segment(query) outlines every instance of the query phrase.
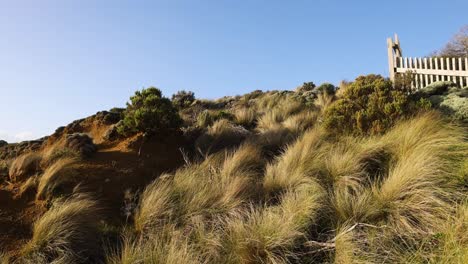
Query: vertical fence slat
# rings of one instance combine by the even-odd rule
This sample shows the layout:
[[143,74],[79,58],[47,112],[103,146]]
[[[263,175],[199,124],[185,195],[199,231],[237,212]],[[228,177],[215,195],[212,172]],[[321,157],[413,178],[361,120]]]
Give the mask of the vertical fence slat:
[[[455,71],[457,70],[456,59],[454,58],[452,58],[452,70]],[[459,83],[458,81],[458,77],[456,76],[452,76],[452,81],[457,84]]]
[[[433,69],[433,58],[430,57],[429,60],[429,69]],[[434,76],[432,73],[430,76],[430,83],[434,82]]]
[[[465,58],[465,71],[468,71],[468,58]],[[465,83],[468,87],[468,76],[466,77],[465,78]]]
[[[450,58],[446,58],[446,69],[449,70],[450,70],[451,66],[450,65]],[[451,76],[447,76],[447,81],[452,81],[452,80]]]
[[[416,72],[416,71],[417,69],[417,58],[413,57],[415,58],[412,57],[412,67],[414,72]],[[415,76],[415,88],[417,89],[419,88],[419,84],[418,75],[417,72]]]
[[[443,70],[445,69],[444,64],[444,59],[442,58],[440,58],[440,69]],[[444,81],[445,79],[443,75],[441,75],[441,81]]]
[[[437,70],[441,69],[439,67],[439,58],[436,57],[434,58],[435,62],[435,69]],[[440,81],[440,79],[439,75],[436,75],[436,81]]]
[[[429,82],[429,77],[426,73],[424,76],[425,80],[425,86],[427,86]],[[427,58],[424,58],[424,69],[428,69],[428,63]]]
[[[409,68],[410,70],[410,61],[408,57],[405,57],[404,59],[405,65],[405,69],[407,72]],[[411,84],[411,88],[415,87],[414,86],[414,80],[412,80]]]
[[[458,58],[458,69],[460,72],[463,71],[462,63],[462,59],[460,58]],[[459,77],[460,84],[459,82],[460,87],[463,87],[463,83],[464,81],[462,76]]]
[[[420,74],[420,88],[424,87],[425,85],[424,79],[424,75],[422,74]],[[424,67],[423,68],[423,63],[421,62],[423,62],[421,58],[418,58],[418,67],[419,69],[423,69]]]
[[[416,66],[416,70],[421,68],[421,62],[420,58],[415,58]],[[420,73],[416,76],[418,76],[418,88],[421,88],[422,86],[422,76]]]

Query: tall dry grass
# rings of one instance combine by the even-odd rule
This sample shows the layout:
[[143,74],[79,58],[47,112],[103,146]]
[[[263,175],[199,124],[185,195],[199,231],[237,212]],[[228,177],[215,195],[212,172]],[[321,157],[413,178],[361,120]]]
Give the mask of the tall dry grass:
[[80,153],[78,151],[65,147],[62,144],[58,143],[42,151],[42,159],[41,164],[43,167],[47,167],[51,165],[57,161],[61,159],[68,158],[80,159],[81,157]]
[[67,182],[74,181],[77,174],[73,167],[77,160],[73,158],[64,158],[57,161],[47,168],[39,179],[37,190],[36,198],[40,200],[48,199],[60,192],[60,188]]
[[252,107],[246,108],[248,107],[246,107],[235,110],[234,114],[236,123],[243,126],[247,128],[250,128],[254,126],[256,122],[257,116],[257,110]]
[[21,260],[26,262],[47,263],[84,263],[88,261],[95,261],[99,258],[100,252],[100,242],[96,227],[99,221],[99,208],[96,202],[89,195],[81,194],[64,201],[58,201],[39,219],[34,223],[33,230],[33,236],[21,252]]
[[290,188],[294,188],[303,183],[308,183],[314,180],[312,174],[316,171],[319,164],[316,162],[322,154],[319,150],[324,143],[323,137],[326,135],[322,129],[317,128],[307,132],[293,144],[288,147],[284,153],[278,158],[277,162],[269,164],[266,169],[265,175],[263,183],[263,187],[267,195],[274,195]]
[[0,264],[9,264],[10,262],[10,258],[9,254],[6,253],[2,251],[0,251]]
[[224,243],[225,257],[225,263],[288,263],[290,259],[299,259],[300,255],[294,250],[299,244],[305,240],[307,227],[314,223],[316,217],[319,212],[323,192],[316,184],[305,184],[300,188],[285,193],[280,204],[276,206],[254,209],[252,209],[245,214],[230,219],[226,222]]
[[193,249],[188,244],[186,239],[181,232],[172,227],[163,227],[157,235],[153,235],[145,240],[136,238],[129,236],[124,237],[123,243],[120,249],[109,249],[106,258],[106,263],[111,264],[123,264],[146,263],[165,263],[169,264],[194,263],[204,263]]
[[13,161],[10,165],[9,170],[9,176],[12,181],[19,181],[23,180],[29,176],[33,175],[35,173],[40,170],[40,163],[42,156],[38,153],[34,152],[30,152],[20,156]]
[[[285,121],[289,117],[302,111],[305,109],[305,104],[297,100],[293,99],[289,97],[284,96],[282,97],[274,97],[274,102],[274,106],[269,108],[265,108],[263,115],[259,117],[256,128],[259,132],[263,132],[281,126],[281,122]],[[259,106],[259,109],[262,109],[262,106]]]
[[[467,259],[466,212],[466,190],[463,186],[464,164],[468,151],[467,138],[464,130],[449,123],[435,113],[426,113],[400,123],[383,135],[368,137],[336,136],[328,133],[320,124],[321,111],[293,107],[284,114],[278,110],[281,106],[264,114],[260,119],[257,134],[226,149],[204,156],[204,160],[183,167],[171,174],[166,174],[151,183],[143,190],[130,232],[126,233],[122,245],[111,250],[105,258],[108,263],[463,263]],[[38,197],[53,193],[54,186],[60,186],[64,168],[71,168],[74,161],[65,159],[57,162],[47,169],[39,182]],[[206,133],[213,135],[230,134],[235,125],[226,120],[219,120],[209,127]],[[57,248],[66,248],[55,237],[61,238],[61,228],[52,228],[55,235],[48,237],[35,230],[35,236],[46,238],[31,240],[58,244]],[[255,99],[258,105],[289,100],[284,94],[271,93]],[[277,133],[276,142],[286,147],[281,151],[270,153],[265,150],[266,142],[274,138],[273,130]],[[66,214],[56,209],[50,209],[56,215]],[[327,100],[321,103],[319,109],[327,108]],[[52,220],[43,221],[54,227]],[[67,254],[56,254],[69,258]]]
[[206,133],[201,136],[197,139],[195,143],[195,147],[204,155],[211,154],[224,149],[229,148],[235,147],[241,144],[251,133],[243,127],[236,125],[229,121],[225,119],[220,119],[207,129]]
[[[140,205],[135,218],[135,225],[137,230],[142,231],[152,229],[163,226],[168,223],[186,224],[197,218],[210,219],[223,215],[233,213],[248,201],[254,193],[256,179],[260,174],[264,162],[261,157],[258,149],[248,144],[240,146],[236,151],[226,155],[223,162],[216,161],[214,167],[206,162],[180,169],[175,174],[156,180],[147,187],[142,194]],[[217,159],[207,159],[212,161]]]

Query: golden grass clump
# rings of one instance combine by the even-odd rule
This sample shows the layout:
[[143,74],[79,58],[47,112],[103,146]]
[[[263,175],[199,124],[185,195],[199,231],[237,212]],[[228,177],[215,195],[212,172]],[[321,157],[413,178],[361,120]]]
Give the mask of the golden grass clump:
[[299,101],[287,97],[281,100],[273,107],[268,109],[258,120],[256,129],[260,132],[264,132],[268,130],[276,128],[280,126],[282,122],[292,115],[296,114],[305,109],[305,105]]
[[23,180],[27,177],[32,175],[37,172],[40,168],[40,163],[42,156],[38,153],[34,152],[30,152],[20,156],[13,161],[10,166],[9,171],[9,176],[12,181],[19,181]]
[[42,156],[43,156],[41,164],[45,167],[52,165],[52,164],[58,160],[65,158],[73,158],[78,159],[82,156],[81,155],[78,151],[71,149],[67,147],[64,147],[60,144],[55,144],[55,145],[47,149],[46,149],[42,152]]
[[26,193],[30,193],[33,192],[34,194],[37,189],[38,184],[39,180],[39,176],[33,176],[29,178],[20,186],[18,194],[20,197],[26,194]]
[[225,119],[220,119],[214,123],[208,128],[207,132],[198,138],[195,143],[196,148],[203,154],[211,154],[223,149],[230,148],[240,145],[244,140],[244,139],[251,133],[242,126],[238,126],[229,121]]
[[257,113],[255,109],[251,108],[244,107],[239,109],[235,110],[234,114],[236,123],[243,126],[247,128],[250,128],[254,126],[257,118]]
[[39,180],[36,198],[39,200],[48,199],[52,196],[59,193],[64,190],[60,190],[63,185],[67,183],[72,182],[76,180],[75,178],[77,173],[73,167],[76,161],[74,158],[65,158],[57,161],[45,170],[43,174]]
[[466,135],[459,129],[448,123],[436,112],[428,112],[418,116],[417,118],[412,118],[397,125],[380,140],[390,145],[396,159],[406,158],[412,152],[423,152],[425,151],[445,160],[459,162],[459,158],[465,157],[468,153],[466,149]]
[[316,161],[323,154],[318,150],[324,142],[324,131],[317,128],[307,132],[293,144],[288,147],[284,153],[278,158],[278,162],[267,165],[263,186],[265,192],[272,195],[285,190],[288,188],[293,188],[305,182],[309,182],[313,180],[312,175],[317,169],[318,164]]
[[289,259],[299,258],[296,251],[294,250],[296,246],[305,240],[305,232],[309,225],[313,224],[321,206],[321,200],[323,196],[323,192],[319,186],[314,184],[305,184],[295,190],[290,190],[284,195],[280,204],[275,206],[257,209],[252,209],[245,214],[228,220],[225,231],[226,237],[225,239],[226,263],[289,263]]
[[198,114],[197,119],[196,121],[198,126],[202,128],[205,128],[211,125],[214,121],[214,119],[212,115],[208,110],[205,110]]
[[135,226],[137,230],[142,231],[174,222],[181,224],[186,224],[199,217],[210,219],[221,215],[233,213],[242,205],[246,203],[250,196],[254,195],[255,179],[259,174],[263,165],[259,150],[249,145],[243,145],[237,151],[227,155],[224,161],[220,165],[221,167],[207,165],[206,163],[196,164],[180,169],[172,176],[168,176],[156,180],[148,186],[142,194],[139,208],[135,217]]
[[96,227],[99,221],[99,209],[96,202],[86,194],[80,194],[64,201],[58,201],[39,219],[34,223],[33,230],[33,236],[23,249],[21,253],[21,259],[26,262],[45,263],[65,263],[69,260],[69,263],[79,263],[89,261],[94,261],[99,257],[100,251],[100,242]]
[[5,253],[7,252],[0,251],[0,264],[8,264],[12,263],[10,262],[10,258],[9,254]]
[[326,92],[322,92],[324,93],[320,93],[317,95],[317,99],[314,101],[314,105],[319,109],[322,114],[328,109],[330,105],[334,102],[335,96],[334,94],[330,94]]
[[142,193],[140,203],[134,219],[135,227],[136,231],[142,232],[151,228],[157,228],[164,225],[168,221],[170,220],[175,210],[172,198],[173,189],[169,180],[155,180],[145,188],[144,192]]
[[146,263],[165,263],[169,264],[194,263],[205,263],[187,242],[187,238],[178,230],[171,226],[167,226],[161,229],[157,235],[152,235],[148,238],[144,240],[126,236],[120,250],[107,250],[109,251],[106,256],[106,264],[123,264]]
[[308,129],[313,127],[316,123],[318,118],[318,114],[317,113],[312,111],[307,110],[291,116],[287,118],[287,119],[283,121],[282,125],[290,131],[290,133],[294,134],[295,135],[299,135],[303,133]]
[[446,222],[439,228],[439,232],[425,239],[415,252],[408,253],[403,251],[398,261],[402,262],[411,263],[466,263],[468,259],[468,204],[466,200],[456,207],[455,214],[449,214],[446,218]]

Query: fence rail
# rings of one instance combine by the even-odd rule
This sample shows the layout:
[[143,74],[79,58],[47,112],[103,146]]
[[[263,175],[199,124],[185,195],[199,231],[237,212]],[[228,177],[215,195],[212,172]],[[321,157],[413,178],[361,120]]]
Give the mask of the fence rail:
[[402,57],[401,47],[397,35],[395,35],[395,40],[387,39],[389,65],[390,77],[394,82],[396,74],[401,74],[411,71],[413,75],[412,87],[416,89],[424,87],[433,82],[440,81],[451,81],[462,87],[468,86],[468,58],[452,58],[430,57],[419,58],[407,57]]

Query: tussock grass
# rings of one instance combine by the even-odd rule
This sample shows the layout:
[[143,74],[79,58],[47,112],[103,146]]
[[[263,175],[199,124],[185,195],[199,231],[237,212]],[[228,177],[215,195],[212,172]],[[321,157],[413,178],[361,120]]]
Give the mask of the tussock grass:
[[334,94],[330,94],[326,92],[322,93],[318,93],[317,98],[314,102],[315,106],[319,109],[320,109],[321,113],[325,113],[325,112],[332,103],[334,102],[335,96]]
[[33,152],[29,152],[20,156],[13,161],[10,166],[9,171],[9,176],[12,181],[18,181],[22,180],[38,171],[40,169],[39,165],[42,158],[42,156],[38,153]]
[[292,259],[300,257],[294,251],[298,241],[303,241],[305,237],[305,232],[308,226],[313,223],[320,207],[320,202],[323,193],[318,185],[312,184],[305,184],[296,190],[287,192],[283,197],[281,202],[278,206],[268,207],[258,210],[252,209],[244,216],[240,216],[229,220],[226,225],[226,240],[225,249],[227,252],[227,263],[289,263],[288,259]]
[[181,232],[171,227],[166,227],[157,235],[152,235],[148,240],[143,240],[125,236],[121,250],[110,250],[106,258],[106,263],[111,264],[156,263],[178,264],[185,263],[204,263],[189,245]]
[[466,135],[460,129],[449,123],[445,122],[439,114],[435,112],[427,112],[416,118],[410,119],[397,125],[382,138],[380,141],[388,143],[396,158],[404,158],[412,152],[424,152],[424,150],[438,157],[451,161],[458,162],[460,158],[467,154],[466,149]]
[[267,166],[263,186],[266,194],[274,195],[287,189],[296,187],[303,183],[313,181],[312,174],[317,170],[315,160],[320,157],[321,153],[317,151],[323,143],[324,131],[320,129],[314,129],[307,132],[299,139],[294,144],[290,145],[276,163],[272,163]]
[[35,223],[33,229],[33,236],[21,252],[22,258],[25,262],[51,263],[57,260],[59,263],[74,262],[78,263],[95,260],[99,255],[99,238],[96,227],[99,220],[99,209],[95,201],[87,195],[81,194],[61,202],[57,202],[39,219]]
[[221,215],[233,213],[249,200],[254,193],[255,181],[259,174],[264,163],[258,150],[250,145],[243,145],[236,151],[226,156],[224,162],[216,161],[220,165],[213,167],[205,163],[197,164],[179,170],[172,176],[168,176],[156,180],[148,186],[142,194],[140,205],[135,218],[135,225],[137,230],[141,231],[160,226],[174,221],[180,224],[186,224],[199,217],[209,219]]
[[197,120],[196,121],[198,126],[202,128],[205,128],[211,125],[214,121],[214,119],[211,113],[207,110],[206,110],[202,112],[197,116]]
[[264,132],[268,130],[276,128],[282,125],[280,124],[290,116],[298,113],[304,109],[305,105],[300,102],[296,100],[290,99],[283,99],[274,107],[265,112],[265,114],[261,116],[258,120],[256,129],[260,132]]
[[294,135],[300,135],[306,131],[308,129],[313,127],[316,123],[318,118],[318,114],[315,112],[306,110],[297,114],[293,115],[289,117],[285,120],[283,121],[282,125],[286,128]]
[[35,192],[37,189],[38,184],[39,180],[39,176],[36,175],[29,178],[20,186],[18,194],[20,196],[22,196],[27,193],[31,192]]
[[57,161],[45,170],[45,171],[39,180],[36,198],[40,200],[47,199],[61,192],[61,188],[66,182],[74,181],[76,176],[76,172],[73,167],[73,164],[77,161],[73,158],[65,158]]
[[429,256],[434,256],[429,262],[436,263],[466,263],[468,259],[468,202],[466,201],[457,207],[456,212],[454,216],[449,215],[448,220],[443,226],[441,231],[435,236],[439,240],[439,244],[436,249],[436,253]]
[[166,220],[170,219],[174,213],[175,208],[171,199],[171,195],[173,190],[169,180],[166,181],[162,180],[156,180],[149,184],[145,189],[141,196],[141,200],[134,220],[136,230],[142,232],[150,228],[157,228],[164,225]]
[[237,109],[234,113],[235,117],[235,122],[238,124],[243,126],[247,128],[250,128],[255,125],[255,124],[257,117],[257,113],[255,109],[251,108],[239,108],[241,109]]
[[2,251],[0,251],[0,264],[9,264],[10,262],[10,258],[9,254],[6,253]]
[[204,154],[210,154],[226,148],[231,148],[240,145],[250,133],[250,132],[241,126],[234,125],[233,123],[225,119],[221,119],[216,121],[213,125],[209,127],[206,133],[198,138],[195,144],[197,149]]
[[59,144],[57,144],[43,151],[42,156],[43,156],[41,164],[45,167],[52,165],[55,162],[61,159],[66,158],[71,158],[78,159],[82,156],[79,152],[74,150],[67,147],[64,147]]

